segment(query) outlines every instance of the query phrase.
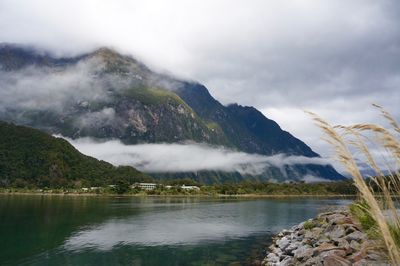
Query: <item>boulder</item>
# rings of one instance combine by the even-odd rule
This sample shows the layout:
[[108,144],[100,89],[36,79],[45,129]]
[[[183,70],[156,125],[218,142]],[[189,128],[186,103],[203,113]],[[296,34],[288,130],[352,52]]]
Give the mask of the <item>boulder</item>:
[[330,240],[332,239],[328,238],[328,236],[324,234],[325,235],[321,235],[316,244],[319,245],[323,244],[324,243],[328,243],[332,241]]
[[330,235],[330,237],[333,241],[337,241],[345,235],[345,230],[342,225],[337,225],[335,226],[334,226],[332,230],[329,235]]
[[294,266],[295,264],[293,257],[289,257],[289,256],[287,257],[279,263],[279,266]]
[[346,252],[346,255],[350,254],[354,251],[353,250],[350,245],[345,239],[341,238],[337,243],[337,246],[342,249]]
[[336,256],[342,257],[346,257],[346,251],[342,249],[335,249],[327,251],[321,253],[320,256],[323,258],[327,256],[335,255]]
[[287,247],[289,246],[290,242],[288,238],[286,237],[282,237],[282,238],[276,241],[276,245],[282,250],[283,250]]
[[351,233],[347,235],[346,235],[345,239],[349,242],[351,243],[352,239],[353,240],[357,242],[360,242],[364,240],[366,238],[366,234],[363,233],[359,231],[355,231]]
[[361,246],[362,245],[358,242],[354,240],[351,240],[350,244],[350,248],[354,250],[355,251],[359,250]]
[[346,224],[345,226],[344,224],[345,232],[346,234],[350,234],[358,230],[352,225]]
[[267,261],[270,262],[275,263],[279,262],[279,258],[278,255],[277,255],[273,253],[269,253],[267,256]]
[[343,217],[338,217],[331,220],[330,222],[333,224],[340,225],[353,223],[353,219],[352,221],[351,217],[345,216],[341,216]]
[[312,257],[313,255],[313,249],[312,247],[307,245],[302,245],[304,246],[301,246],[296,250],[292,253],[294,253],[294,258],[297,260],[301,261],[305,261]]
[[335,255],[328,255],[323,258],[323,265],[326,266],[351,266],[352,264],[350,261],[342,257]]
[[311,230],[307,230],[304,236],[304,238],[313,239],[318,239],[320,236],[323,230],[319,227],[316,227]]
[[354,263],[366,258],[366,256],[367,254],[365,249],[362,249],[360,250],[352,255],[351,255],[349,259]]
[[289,255],[293,255],[293,251],[298,249],[302,244],[299,242],[291,242],[293,243],[289,244],[289,246],[287,246],[285,250],[284,249],[285,254]]
[[354,266],[372,266],[374,265],[370,263],[366,260],[364,259],[362,259],[352,264]]
[[338,247],[330,243],[322,243],[322,244],[315,248],[314,249],[314,253],[313,251],[314,256],[324,252],[332,250],[339,249]]
[[299,265],[306,266],[323,266],[323,262],[322,260],[319,256],[317,257],[313,257],[309,259],[302,264]]
[[281,232],[283,236],[291,235],[293,232],[292,230],[284,230],[282,231]]

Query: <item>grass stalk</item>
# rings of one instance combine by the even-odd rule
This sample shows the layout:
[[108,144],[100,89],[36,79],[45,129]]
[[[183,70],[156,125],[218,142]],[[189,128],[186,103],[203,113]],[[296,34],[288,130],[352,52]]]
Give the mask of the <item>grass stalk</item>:
[[[400,143],[390,131],[378,125],[370,124],[357,124],[349,126],[333,126],[314,113],[310,112],[305,112],[310,115],[318,127],[324,132],[325,140],[332,145],[336,153],[336,158],[345,168],[351,175],[363,201],[368,205],[368,211],[375,222],[378,233],[382,240],[387,250],[389,258],[394,265],[400,265],[400,250],[399,243],[400,221],[396,204],[393,200],[393,194],[400,195],[400,187],[399,176],[395,173],[385,176],[383,172],[377,164],[364,139],[364,133],[374,133],[377,143],[390,153],[395,162],[397,170],[400,162]],[[355,157],[351,151],[351,146],[364,155],[366,163],[375,171],[376,175],[371,178],[379,189],[379,196],[374,190],[366,181],[362,176]],[[398,125],[394,118],[380,106],[373,105],[380,110],[384,118],[388,120],[395,132],[400,133]],[[387,218],[384,213],[386,209],[390,211],[390,219]]]

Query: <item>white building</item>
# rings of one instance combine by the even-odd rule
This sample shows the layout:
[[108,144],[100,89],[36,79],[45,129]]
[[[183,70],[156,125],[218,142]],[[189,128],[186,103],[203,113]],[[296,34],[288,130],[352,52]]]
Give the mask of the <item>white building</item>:
[[154,190],[156,188],[157,184],[155,183],[138,183],[131,186],[134,188],[140,188],[144,190]]
[[190,186],[182,185],[181,187],[182,189],[191,190],[199,190],[201,189],[197,186]]

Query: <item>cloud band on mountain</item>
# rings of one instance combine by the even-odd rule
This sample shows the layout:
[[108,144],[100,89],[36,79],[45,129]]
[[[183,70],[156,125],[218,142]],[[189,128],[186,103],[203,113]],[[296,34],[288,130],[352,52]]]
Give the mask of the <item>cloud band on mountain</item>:
[[142,171],[151,173],[168,172],[193,172],[207,170],[230,172],[238,172],[244,174],[259,175],[268,167],[275,167],[284,170],[285,166],[310,164],[325,165],[329,164],[328,160],[321,158],[312,158],[301,156],[290,156],[283,154],[278,154],[270,156],[266,156],[257,154],[252,154],[236,151],[223,147],[216,147],[205,144],[193,143],[179,143],[167,144],[168,143],[150,144],[126,145],[118,140],[111,140],[103,142],[99,142],[90,138],[82,138],[74,140],[66,138],[72,145],[84,154],[109,162],[115,165],[130,165]]

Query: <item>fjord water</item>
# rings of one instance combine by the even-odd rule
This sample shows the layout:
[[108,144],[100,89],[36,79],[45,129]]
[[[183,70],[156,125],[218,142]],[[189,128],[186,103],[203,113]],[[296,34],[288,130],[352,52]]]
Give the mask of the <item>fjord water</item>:
[[246,265],[258,257],[261,258],[273,235],[278,231],[312,217],[331,206],[348,204],[349,200],[337,199],[317,199],[303,198],[281,199],[226,199],[204,198],[113,197],[0,195],[0,265],[230,265]]

